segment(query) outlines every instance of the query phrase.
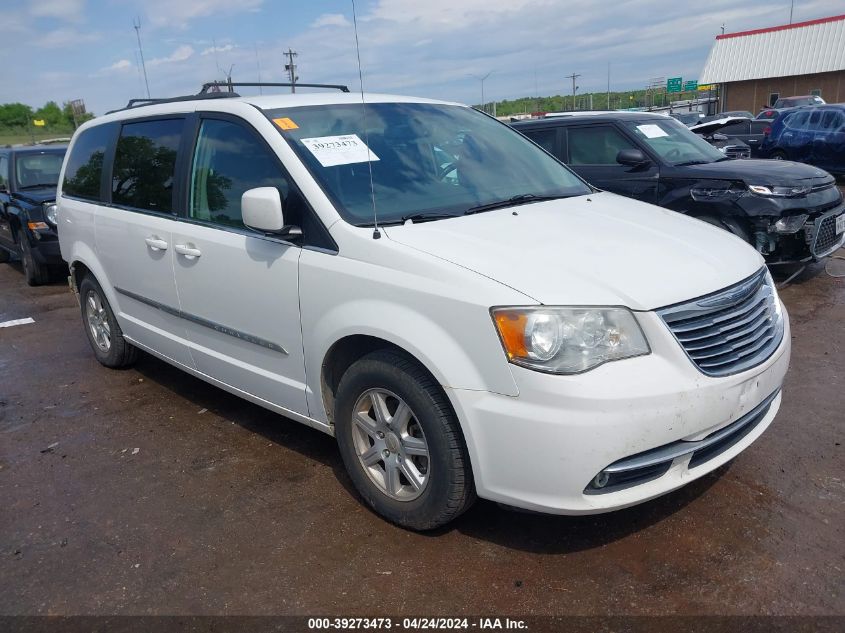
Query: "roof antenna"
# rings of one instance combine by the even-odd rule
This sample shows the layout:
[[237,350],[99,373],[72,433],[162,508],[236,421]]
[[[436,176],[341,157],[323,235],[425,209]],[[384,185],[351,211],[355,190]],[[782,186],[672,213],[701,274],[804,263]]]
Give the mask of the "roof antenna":
[[368,157],[368,163],[374,223],[373,239],[379,239],[381,235],[378,225],[374,187],[372,169],[372,161],[370,158],[370,152],[366,116],[366,109],[360,53],[357,25],[357,18],[355,4],[355,0],[351,0],[352,7],[357,59],[361,91],[362,117],[364,133],[364,142],[367,147]]

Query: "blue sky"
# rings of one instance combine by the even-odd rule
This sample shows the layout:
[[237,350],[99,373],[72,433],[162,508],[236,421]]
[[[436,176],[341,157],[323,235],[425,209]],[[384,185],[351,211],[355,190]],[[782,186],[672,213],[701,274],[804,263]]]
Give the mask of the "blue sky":
[[[724,23],[728,32],[788,23],[789,0],[701,1],[693,3],[664,0],[609,1],[499,0],[356,0],[366,90],[410,94],[474,103],[480,102],[480,82],[472,77],[493,71],[484,86],[486,100],[535,95],[568,94],[572,88],[566,74],[580,73],[579,92],[606,89],[608,62],[611,66],[611,88],[617,90],[640,88],[652,77],[679,76],[696,80],[714,38]],[[128,98],[146,96],[138,63],[133,18],[139,17],[151,95],[170,96],[195,92],[203,82],[223,77],[231,65],[234,81],[257,81],[260,66],[263,81],[284,81],[282,52],[290,47],[297,51],[300,81],[358,84],[350,0],[300,2],[261,0],[4,0],[3,31],[0,52],[6,75],[0,94],[0,102],[19,101],[38,107],[50,99],[60,102],[81,97],[95,114],[124,105]],[[794,22],[843,13],[841,0],[795,0]]]

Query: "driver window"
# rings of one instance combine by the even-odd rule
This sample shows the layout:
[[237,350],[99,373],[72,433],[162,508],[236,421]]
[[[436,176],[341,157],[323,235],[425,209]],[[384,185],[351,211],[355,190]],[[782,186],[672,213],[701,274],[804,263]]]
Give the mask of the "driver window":
[[242,126],[228,121],[212,119],[204,119],[201,124],[193,160],[191,178],[189,214],[191,218],[229,227],[244,228],[241,211],[241,195],[251,188],[272,186],[278,188],[282,199],[286,222],[299,224],[294,203],[289,195],[290,188],[275,156],[251,133]]
[[639,149],[612,126],[602,125],[587,127],[568,127],[569,151],[569,164],[576,165],[618,165],[616,158],[619,151],[626,149]]

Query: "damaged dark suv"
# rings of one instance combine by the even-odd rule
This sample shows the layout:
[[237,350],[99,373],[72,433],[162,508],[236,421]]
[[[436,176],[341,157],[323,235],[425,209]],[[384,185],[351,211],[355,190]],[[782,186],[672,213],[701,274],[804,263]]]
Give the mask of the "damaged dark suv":
[[772,264],[805,262],[826,257],[845,242],[845,203],[832,175],[818,168],[790,161],[732,160],[677,121],[667,116],[635,112],[608,112],[604,113],[576,113],[513,123],[514,127],[564,162],[591,184],[601,189],[662,206],[725,228],[751,244]]

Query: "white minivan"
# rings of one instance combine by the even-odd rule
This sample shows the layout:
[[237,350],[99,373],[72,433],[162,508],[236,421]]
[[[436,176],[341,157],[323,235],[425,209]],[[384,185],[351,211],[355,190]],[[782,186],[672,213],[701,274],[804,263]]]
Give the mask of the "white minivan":
[[558,514],[598,513],[629,506],[676,489],[734,458],[766,430],[779,409],[790,353],[789,320],[759,253],[727,232],[681,214],[593,189],[545,151],[507,126],[467,106],[416,98],[340,92],[247,97],[222,93],[136,104],[86,123],[75,133],[64,163],[57,199],[61,251],[80,299],[84,328],[98,361],[109,367],[127,366],[142,350],[250,401],[335,436],[348,474],[364,501],[392,522],[421,531],[443,525],[467,509],[477,496],[519,508]]

